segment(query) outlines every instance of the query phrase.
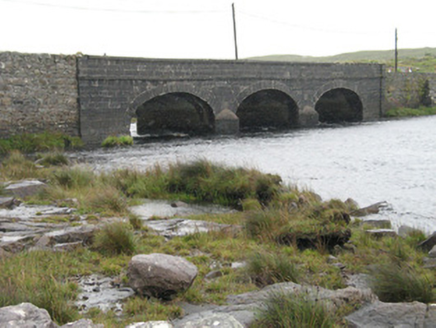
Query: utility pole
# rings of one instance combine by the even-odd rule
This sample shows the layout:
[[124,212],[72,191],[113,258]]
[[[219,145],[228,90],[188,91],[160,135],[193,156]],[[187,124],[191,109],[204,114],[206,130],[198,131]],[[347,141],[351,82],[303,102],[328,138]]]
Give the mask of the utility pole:
[[398,70],[398,50],[397,46],[398,40],[397,28],[395,28],[395,68],[394,72],[397,72]]
[[236,25],[235,12],[235,8],[234,3],[232,3],[232,7],[233,21],[234,39],[235,53],[235,59],[238,60],[238,56],[237,41]]

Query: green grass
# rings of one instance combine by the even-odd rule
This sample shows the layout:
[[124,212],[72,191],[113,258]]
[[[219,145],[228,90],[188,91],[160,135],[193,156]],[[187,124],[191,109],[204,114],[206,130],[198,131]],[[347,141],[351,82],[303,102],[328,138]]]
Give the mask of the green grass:
[[133,138],[130,136],[124,135],[122,136],[108,136],[102,143],[102,147],[107,148],[117,147],[124,146],[129,146],[133,145]]
[[[29,200],[34,203],[70,204],[77,208],[77,217],[82,214],[87,217],[88,224],[97,224],[105,217],[122,217],[125,223],[107,224],[95,236],[92,246],[70,252],[60,253],[45,252],[19,253],[0,260],[0,306],[16,304],[25,299],[48,310],[59,324],[80,316],[71,304],[79,292],[71,277],[96,273],[117,277],[126,283],[126,269],[131,256],[137,254],[162,253],[185,257],[198,267],[198,275],[190,289],[170,302],[147,300],[135,296],[125,302],[126,315],[118,317],[114,314],[91,310],[87,316],[109,327],[124,327],[129,323],[153,318],[162,320],[175,318],[181,314],[178,302],[225,304],[227,296],[258,290],[265,285],[281,281],[290,281],[333,289],[344,288],[343,270],[332,264],[327,255],[334,254],[339,262],[345,265],[347,273],[369,273],[369,268],[389,263],[391,267],[399,266],[409,273],[406,278],[397,278],[401,273],[393,273],[394,278],[386,279],[394,285],[387,289],[402,295],[402,289],[417,291],[414,296],[405,298],[426,301],[432,300],[435,272],[422,269],[425,253],[415,246],[426,237],[422,232],[414,231],[404,238],[371,238],[361,225],[349,223],[347,213],[353,210],[349,205],[339,200],[322,201],[315,193],[292,186],[282,186],[279,177],[262,173],[251,169],[225,167],[205,161],[172,164],[167,169],[157,165],[145,172],[125,170],[96,174],[89,168],[66,165],[38,168],[22,154],[12,152],[0,165],[0,179],[4,181],[23,176],[43,178],[48,184],[45,192]],[[141,197],[160,198],[229,204],[241,210],[233,213],[194,215],[191,219],[238,225],[233,229],[194,234],[167,240],[142,227],[140,218],[129,213],[127,205],[139,202]],[[324,238],[327,232],[350,232],[349,242],[340,247],[330,247]],[[40,222],[63,223],[70,221],[69,217],[54,216],[46,218],[41,217]],[[206,275],[214,270],[220,270],[220,277],[205,280]],[[232,269],[231,263],[246,262],[246,268]],[[311,240],[311,247],[300,247],[302,242]],[[415,276],[418,282],[410,283],[406,280]],[[277,315],[287,321],[288,313]],[[341,327],[340,319],[334,317],[337,327]],[[303,310],[302,318],[311,311]],[[307,300],[299,301],[301,308]]]
[[0,154],[5,154],[15,150],[27,153],[42,151],[49,151],[62,150],[68,148],[80,148],[84,145],[80,138],[68,136],[60,133],[55,133],[45,132],[38,134],[22,134],[13,136],[9,138],[0,139]]
[[297,266],[291,261],[293,260],[284,254],[276,253],[267,253],[263,252],[261,253],[254,253],[249,256],[247,261],[246,274],[259,286],[264,286],[280,282],[298,282],[300,275],[301,275]]
[[102,229],[97,232],[94,238],[93,248],[106,255],[129,254],[129,255],[134,253],[136,249],[137,245],[137,241],[133,233],[133,230],[131,225],[127,223],[119,222],[109,224],[105,225]]
[[335,322],[335,318],[332,314],[321,301],[314,301],[304,294],[294,294],[274,293],[265,301],[265,307],[260,310],[257,315],[257,319],[254,324],[250,325],[250,328],[291,328],[295,327],[302,328],[331,328],[336,327]]
[[391,262],[379,265],[376,270],[372,273],[372,289],[382,302],[409,302],[416,301],[426,303],[430,303],[436,301],[436,296],[432,288],[435,282],[434,276],[429,272],[423,272],[407,264]]
[[388,117],[410,117],[421,116],[436,115],[436,107],[421,107],[417,108],[398,108],[392,109],[386,112],[385,116]]

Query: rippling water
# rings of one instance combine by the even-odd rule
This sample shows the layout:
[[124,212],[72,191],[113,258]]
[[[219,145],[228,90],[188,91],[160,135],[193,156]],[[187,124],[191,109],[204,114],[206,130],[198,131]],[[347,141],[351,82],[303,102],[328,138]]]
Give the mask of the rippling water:
[[351,197],[363,207],[379,201],[386,201],[391,205],[390,209],[378,215],[377,218],[390,218],[396,227],[405,224],[432,232],[436,230],[436,116],[403,120],[378,122],[345,127],[301,130],[278,134],[266,134],[233,138],[193,139],[149,143],[119,150],[103,150],[77,153],[76,156],[86,159],[98,170],[106,170],[126,167],[142,169],[150,166],[157,162],[162,164],[177,161],[187,161],[197,158],[206,158],[213,161],[230,165],[253,167],[265,172],[278,174],[287,182],[295,183],[301,187],[311,188],[325,199],[334,198],[344,199]]

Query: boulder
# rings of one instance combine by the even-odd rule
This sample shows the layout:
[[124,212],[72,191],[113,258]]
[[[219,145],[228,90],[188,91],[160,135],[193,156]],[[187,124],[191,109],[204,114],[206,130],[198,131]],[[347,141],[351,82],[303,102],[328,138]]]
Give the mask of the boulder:
[[18,182],[9,184],[5,189],[6,192],[11,194],[16,197],[23,198],[25,198],[36,194],[43,190],[46,186],[46,184],[40,181],[36,180],[25,180]]
[[436,246],[433,246],[431,250],[429,251],[428,256],[431,258],[436,258]]
[[68,323],[60,327],[61,328],[104,328],[104,325],[102,324],[95,324],[89,319],[81,319],[79,320],[74,322]]
[[14,197],[0,197],[0,208],[11,208],[14,204]]
[[360,222],[360,226],[368,225],[375,228],[379,228],[383,229],[384,228],[389,228],[389,230],[392,226],[391,221],[389,220],[384,220],[386,219],[380,220],[371,219],[369,220],[363,220]]
[[419,232],[421,230],[405,225],[401,225],[398,230],[398,235],[402,237],[406,237],[411,233],[415,232]]
[[198,270],[196,266],[182,257],[168,255],[166,254],[153,253],[146,255],[143,254],[134,256],[129,263],[128,268],[127,276],[129,280],[129,284],[135,292],[142,295],[155,297],[165,299],[169,299],[175,294],[187,290],[191,285],[198,274]]
[[425,240],[418,244],[418,248],[419,247],[427,251],[430,251],[436,244],[436,232],[435,232],[431,235]]
[[45,309],[41,309],[37,307],[30,303],[23,303],[13,306],[9,306],[0,308],[0,327],[5,328],[49,328],[55,328],[59,327],[51,320],[49,313]]
[[428,325],[424,326],[426,319],[427,305],[418,302],[406,303],[385,303],[377,301],[364,307],[344,318],[348,321],[348,327],[353,328],[368,328],[403,327],[435,327],[434,323],[429,326]]
[[355,216],[359,217],[366,216],[371,214],[375,214],[379,213],[380,209],[384,207],[387,207],[387,202],[383,201],[371,205],[367,207],[361,208],[350,213],[351,216]]
[[366,230],[365,233],[375,238],[392,237],[397,237],[397,234],[395,230],[391,229],[374,229],[372,230]]
[[126,328],[172,328],[174,327],[170,322],[166,321],[150,321],[148,322],[141,322],[133,323],[125,327]]
[[213,313],[209,316],[204,317],[199,315],[190,317],[188,320],[185,320],[176,324],[176,328],[182,327],[185,328],[210,328],[214,327],[229,328],[244,328],[244,326],[230,314],[222,313]]

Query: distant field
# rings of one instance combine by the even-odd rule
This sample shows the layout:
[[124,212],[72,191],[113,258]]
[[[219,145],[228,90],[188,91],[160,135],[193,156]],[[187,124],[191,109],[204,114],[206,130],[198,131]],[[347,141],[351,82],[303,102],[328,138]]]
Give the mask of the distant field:
[[[246,58],[246,60],[273,61],[306,62],[337,62],[341,63],[352,62],[375,62],[385,64],[392,67],[394,66],[394,50],[388,50],[384,51],[362,51],[351,53],[345,53],[332,56],[321,57],[317,57],[293,55],[271,55],[267,56]],[[398,64],[401,69],[411,68],[415,71],[436,73],[436,48],[420,48],[416,49],[398,49]]]

